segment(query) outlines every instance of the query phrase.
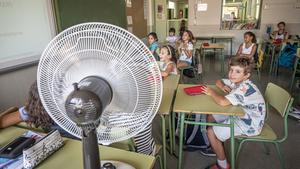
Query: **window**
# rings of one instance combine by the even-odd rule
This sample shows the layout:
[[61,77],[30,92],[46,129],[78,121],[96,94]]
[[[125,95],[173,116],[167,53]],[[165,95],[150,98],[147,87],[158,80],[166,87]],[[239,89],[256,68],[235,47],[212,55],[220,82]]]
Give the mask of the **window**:
[[261,2],[263,0],[223,0],[222,7],[222,11],[221,24],[220,29],[231,30],[244,30],[259,29],[260,25]]

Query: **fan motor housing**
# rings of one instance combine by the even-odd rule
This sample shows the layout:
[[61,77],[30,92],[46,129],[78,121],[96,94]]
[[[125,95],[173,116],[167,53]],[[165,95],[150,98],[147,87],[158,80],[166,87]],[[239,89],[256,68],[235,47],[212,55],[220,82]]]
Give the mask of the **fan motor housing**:
[[69,117],[79,126],[87,126],[93,125],[97,126],[99,123],[99,119],[106,106],[111,102],[112,98],[112,91],[110,85],[103,79],[99,77],[94,76],[90,76],[85,78],[78,83],[74,83],[74,91],[70,93],[65,103],[66,110]]

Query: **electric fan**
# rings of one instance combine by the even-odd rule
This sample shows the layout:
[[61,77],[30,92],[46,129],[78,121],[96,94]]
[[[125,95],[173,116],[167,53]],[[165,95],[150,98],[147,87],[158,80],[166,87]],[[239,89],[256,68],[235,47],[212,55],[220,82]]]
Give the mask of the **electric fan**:
[[62,128],[78,138],[82,138],[84,163],[84,168],[100,168],[98,143],[106,145],[131,138],[137,134],[147,126],[153,119],[160,105],[162,94],[162,80],[159,68],[153,56],[146,46],[136,36],[121,28],[110,24],[102,23],[84,23],[69,28],[57,35],[48,45],[44,51],[39,62],[37,75],[39,95],[46,110],[53,120]]

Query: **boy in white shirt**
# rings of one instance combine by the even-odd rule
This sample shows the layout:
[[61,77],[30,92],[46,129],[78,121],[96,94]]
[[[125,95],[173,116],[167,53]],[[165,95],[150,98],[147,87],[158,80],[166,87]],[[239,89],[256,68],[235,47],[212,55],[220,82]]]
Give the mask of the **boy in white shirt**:
[[175,34],[175,30],[173,27],[169,29],[169,36],[166,37],[166,42],[167,40],[168,45],[170,45],[174,48],[176,48],[176,42],[178,39],[178,38]]
[[[229,79],[218,80],[216,83],[216,86],[228,94],[226,96],[218,95],[215,91],[208,87],[205,89],[205,93],[213,98],[216,103],[223,106],[234,105],[238,105],[242,107],[245,112],[244,117],[234,117],[234,136],[243,135],[252,136],[259,135],[261,131],[264,124],[264,120],[266,111],[264,98],[263,97],[259,90],[249,79],[251,71],[251,62],[249,58],[245,57],[233,57],[230,63],[230,69],[228,75]],[[211,146],[216,154],[217,158],[217,163],[209,167],[209,169],[230,169],[229,163],[227,162],[222,142],[223,142],[230,138],[230,127],[225,127],[214,126],[207,129],[208,136]],[[217,115],[208,115],[208,121],[226,124],[229,124],[229,116]]]

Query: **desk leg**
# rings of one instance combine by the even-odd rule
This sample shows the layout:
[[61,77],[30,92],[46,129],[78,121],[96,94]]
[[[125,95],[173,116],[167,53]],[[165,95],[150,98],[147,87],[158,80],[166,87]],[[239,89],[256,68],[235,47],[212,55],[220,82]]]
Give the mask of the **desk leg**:
[[273,70],[274,63],[275,51],[275,46],[272,46],[272,50],[271,59],[270,67],[269,74],[272,74]]
[[230,116],[230,130],[231,138],[230,136],[231,150],[230,156],[231,158],[231,169],[235,169],[235,146],[234,131],[234,120],[233,116]]
[[173,144],[173,151],[175,155],[176,149],[176,142],[175,138],[176,132],[176,125],[175,127],[176,117],[175,119],[176,115],[176,112],[172,112],[171,115],[172,113],[172,122],[171,120],[172,124],[172,138],[171,138],[173,141],[172,140]]
[[184,139],[183,141],[184,133],[184,128],[185,124],[184,126],[185,121],[184,123],[185,119],[185,113],[180,113],[180,134],[179,138],[180,136],[179,143],[179,157],[178,162],[177,169],[181,169],[182,168],[183,152],[183,143]]
[[300,64],[299,57],[296,57],[295,63],[294,64],[294,68],[292,78],[290,84],[290,92],[292,92],[294,82],[297,70],[298,65],[298,61]]
[[169,129],[169,133],[170,147],[170,154],[173,154],[173,144],[174,146],[173,141],[173,134],[172,123],[171,119],[172,121],[171,115],[172,113],[168,115],[168,121]]
[[224,51],[225,50],[221,49],[221,62],[222,60],[221,67],[221,73],[224,78],[224,73],[225,75],[224,70],[224,66],[225,62],[224,64],[225,60],[224,55]]
[[163,169],[166,169],[166,130],[165,117],[164,115],[160,115],[161,119],[162,129],[163,145],[162,144],[163,148]]
[[233,41],[231,37],[230,39],[230,57],[232,57],[232,41]]
[[203,60],[202,69],[202,73],[206,72],[205,71],[205,56],[206,58],[205,53],[206,53],[205,49],[201,49],[203,50]]

